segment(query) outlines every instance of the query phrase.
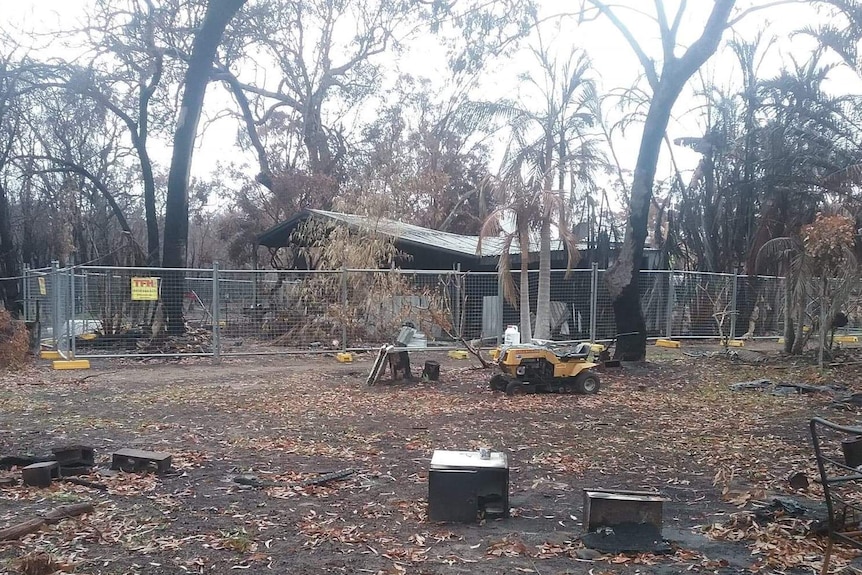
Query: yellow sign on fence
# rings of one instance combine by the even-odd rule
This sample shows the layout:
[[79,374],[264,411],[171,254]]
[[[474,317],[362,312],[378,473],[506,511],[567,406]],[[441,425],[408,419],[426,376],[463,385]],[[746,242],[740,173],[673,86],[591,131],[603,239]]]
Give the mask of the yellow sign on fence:
[[37,279],[39,291],[39,295],[43,296],[47,295],[46,280],[44,277],[38,277]]
[[131,299],[134,301],[155,301],[159,299],[159,292],[158,287],[159,277],[131,277]]

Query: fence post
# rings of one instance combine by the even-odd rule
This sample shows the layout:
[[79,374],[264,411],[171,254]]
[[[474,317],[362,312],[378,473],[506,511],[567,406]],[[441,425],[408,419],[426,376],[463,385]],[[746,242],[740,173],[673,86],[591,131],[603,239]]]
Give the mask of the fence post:
[[591,268],[590,318],[590,323],[589,327],[590,331],[590,342],[595,343],[597,336],[597,321],[598,299],[598,287],[599,283],[598,278],[598,263],[593,262]]
[[89,294],[89,281],[88,272],[82,269],[82,314],[86,316],[86,325],[89,325],[91,317],[89,301],[90,303]]
[[59,263],[56,259],[51,262],[51,285],[52,307],[52,337],[54,349],[60,351],[60,332],[62,323],[61,320],[61,301],[62,303],[61,291],[59,288],[60,281],[59,272]]
[[30,287],[30,269],[29,264],[24,264],[23,269],[22,287],[23,293],[23,305],[24,315],[23,319],[26,321],[33,321],[33,318],[31,314]]
[[505,326],[504,317],[504,278],[498,269],[497,278],[498,282],[497,291],[497,323],[496,330],[497,346],[501,346],[503,342],[504,326]]
[[[345,318],[347,317],[348,297],[348,283],[347,270],[345,266],[341,266],[341,293],[342,313]],[[348,346],[347,343],[347,330],[346,321],[342,321],[341,330],[341,348],[343,352],[346,352]]]
[[462,286],[461,265],[460,262],[455,265],[455,269],[453,270],[454,286],[454,304],[453,323],[454,321],[453,329],[457,334],[459,338],[463,338],[464,334],[462,330],[463,323],[462,318],[463,311],[461,307],[462,299]]
[[666,313],[666,339],[672,339],[673,323],[673,317],[675,294],[673,279],[673,271],[668,269],[667,274],[668,279],[667,284],[668,288],[667,290]]
[[730,331],[728,335],[728,341],[736,338],[737,313],[738,281],[738,273],[734,271],[732,283],[732,293],[731,306]]
[[69,295],[70,300],[69,311],[69,323],[67,329],[69,336],[70,359],[74,359],[76,354],[76,345],[77,327],[75,275],[74,266],[68,267]]
[[220,339],[220,284],[219,263],[215,260],[212,264],[212,333],[213,355],[214,363],[219,363],[221,358]]

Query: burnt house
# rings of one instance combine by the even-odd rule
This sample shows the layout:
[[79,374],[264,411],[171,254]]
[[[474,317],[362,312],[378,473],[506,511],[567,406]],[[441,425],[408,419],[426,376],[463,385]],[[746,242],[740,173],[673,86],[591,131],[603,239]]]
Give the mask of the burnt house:
[[[502,332],[501,325],[518,322],[518,311],[501,299],[497,270],[501,256],[510,258],[510,268],[517,277],[522,254],[516,241],[506,253],[503,238],[493,237],[481,238],[430,229],[394,220],[321,210],[307,209],[272,227],[257,237],[257,245],[272,251],[293,246],[302,247],[302,242],[295,233],[305,222],[312,220],[325,226],[346,226],[355,231],[373,233],[391,237],[396,248],[407,257],[397,263],[401,269],[431,270],[468,272],[463,283],[463,293],[466,337],[492,337]],[[614,257],[617,247],[608,242],[601,248],[583,244],[579,246],[579,260],[575,270],[567,270],[568,254],[562,240],[552,240],[552,259],[551,295],[555,329],[558,336],[578,338],[588,334],[592,275],[589,270],[595,262],[604,268]],[[659,251],[646,248],[641,269],[656,269],[660,261]],[[538,269],[538,243],[530,246],[530,269]],[[531,294],[537,291],[538,274],[530,274]],[[612,316],[609,321],[598,318],[600,324],[613,325]]]

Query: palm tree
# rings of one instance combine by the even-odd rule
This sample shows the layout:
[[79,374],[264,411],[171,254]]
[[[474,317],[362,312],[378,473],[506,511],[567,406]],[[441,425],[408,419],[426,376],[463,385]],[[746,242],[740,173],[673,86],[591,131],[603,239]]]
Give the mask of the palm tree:
[[[590,78],[591,64],[585,51],[570,48],[559,58],[537,22],[536,44],[530,48],[538,72],[522,75],[522,86],[528,95],[518,102],[475,103],[475,115],[489,119],[503,119],[512,135],[499,177],[493,179],[499,208],[487,218],[481,235],[493,234],[501,230],[501,223],[511,219],[515,229],[503,236],[506,254],[517,239],[521,256],[520,305],[522,337],[534,336],[538,339],[549,339],[551,335],[550,299],[551,295],[551,249],[555,229],[568,254],[568,268],[572,267],[578,260],[577,245],[570,222],[577,192],[590,193],[594,188],[594,172],[606,163],[599,149],[598,139],[588,132],[597,121],[595,114],[599,108],[594,83]],[[527,274],[529,264],[530,240],[532,235],[538,235],[539,253],[539,271],[535,326],[529,325],[529,284]],[[503,274],[509,264],[502,258],[500,269]],[[511,284],[504,275],[503,286]]]
[[824,3],[832,9],[826,24],[814,27],[809,26],[799,32],[815,37],[822,47],[827,48],[836,53],[844,62],[850,68],[862,76],[862,63],[859,52],[859,42],[862,38],[862,0],[823,0]]
[[[516,157],[515,167],[532,158],[537,162],[529,168],[542,175],[540,233],[539,274],[536,315],[536,339],[547,339],[551,337],[550,297],[552,228],[556,227],[568,254],[568,270],[576,263],[578,258],[576,242],[569,221],[577,187],[583,187],[588,194],[594,190],[593,174],[604,159],[598,151],[597,140],[586,133],[587,129],[596,123],[597,98],[594,83],[589,79],[590,61],[584,52],[572,50],[562,62],[554,56],[539,32],[538,47],[532,50],[543,75],[538,79],[532,76],[528,78],[542,96],[544,108],[541,112],[531,114],[531,123],[540,137],[530,142],[525,131],[515,130],[515,136],[522,150]],[[565,189],[567,184],[571,187],[567,200]],[[554,190],[554,175],[558,179]]]
[[[527,177],[519,170],[508,170],[501,175],[488,178],[485,185],[489,187],[498,207],[486,219],[480,232],[478,249],[481,254],[484,238],[497,237],[503,230],[501,254],[499,258],[498,267],[504,298],[519,309],[521,339],[528,342],[533,339],[530,312],[529,270],[531,237],[535,222],[539,221],[542,212],[540,201],[541,181]],[[511,271],[511,257],[517,242],[520,260],[519,289],[515,288]],[[514,222],[513,228],[505,232],[507,220]]]

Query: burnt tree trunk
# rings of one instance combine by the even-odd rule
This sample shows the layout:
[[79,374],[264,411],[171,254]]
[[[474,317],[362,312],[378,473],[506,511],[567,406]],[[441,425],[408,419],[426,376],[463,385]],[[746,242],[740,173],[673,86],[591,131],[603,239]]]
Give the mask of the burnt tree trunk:
[[654,95],[645,123],[632,186],[629,216],[622,248],[617,258],[608,271],[606,277],[615,315],[617,333],[621,334],[616,347],[616,358],[631,361],[641,360],[645,357],[647,332],[641,304],[638,281],[648,227],[648,218],[654,180],[659,153],[669,119],[671,109],[685,80],[670,84],[669,78],[663,77],[658,91]]
[[659,153],[673,107],[687,81],[716,51],[724,31],[727,27],[736,0],[715,0],[712,11],[701,35],[680,57],[674,55],[677,27],[670,28],[661,17],[664,57],[660,77],[652,60],[647,57],[630,32],[603,3],[596,0],[592,3],[599,7],[623,33],[637,53],[652,88],[653,93],[645,123],[635,168],[625,237],[617,259],[608,271],[606,278],[614,309],[618,334],[634,334],[621,336],[617,344],[615,358],[637,362],[645,358],[647,333],[639,293],[638,280],[647,233],[649,212]]
[[336,171],[336,162],[330,146],[329,140],[323,125],[322,115],[323,95],[318,91],[309,96],[309,104],[303,116],[303,142],[308,154],[311,172],[316,175],[321,174],[327,176],[333,176]]
[[23,305],[21,301],[18,276],[22,273],[13,239],[8,198],[5,188],[0,184],[0,274],[4,278],[0,284],[3,300],[6,308],[16,319],[20,317],[23,310]]
[[[190,59],[184,82],[184,90],[173,145],[172,158],[168,181],[164,229],[163,266],[173,268],[181,268],[186,266],[188,241],[188,182],[197,129],[216,53],[228,23],[244,4],[246,0],[210,0],[202,23],[195,36]],[[184,333],[184,325],[182,304],[185,290],[183,272],[179,271],[165,274],[162,297],[166,314],[168,333]]]

